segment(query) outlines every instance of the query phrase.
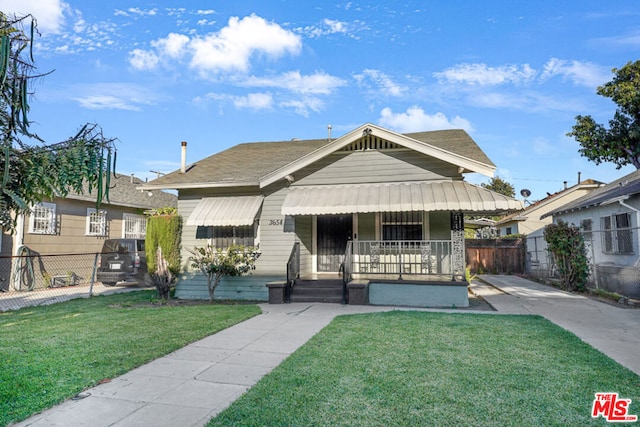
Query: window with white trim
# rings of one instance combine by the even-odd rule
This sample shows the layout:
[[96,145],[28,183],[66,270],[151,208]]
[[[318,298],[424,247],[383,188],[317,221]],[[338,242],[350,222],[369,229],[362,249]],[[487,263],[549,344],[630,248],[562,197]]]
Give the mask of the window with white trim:
[[603,252],[613,254],[633,254],[633,238],[631,226],[631,215],[628,213],[614,214],[610,216],[601,217],[602,235],[602,246]]
[[34,234],[56,234],[56,205],[53,203],[42,202],[35,205],[31,208],[29,223],[29,233]]
[[123,213],[123,231],[122,238],[130,238],[143,239],[146,237],[147,217],[143,215],[140,215],[128,213]]
[[86,235],[91,236],[106,236],[107,212],[104,210],[97,210],[94,208],[87,208],[86,231]]

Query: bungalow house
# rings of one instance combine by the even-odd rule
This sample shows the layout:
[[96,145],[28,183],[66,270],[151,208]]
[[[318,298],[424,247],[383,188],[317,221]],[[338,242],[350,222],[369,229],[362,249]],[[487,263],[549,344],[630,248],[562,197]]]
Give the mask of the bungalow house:
[[[33,206],[30,213],[18,217],[15,234],[2,234],[0,261],[0,289],[8,291],[8,279],[12,269],[11,256],[16,254],[22,248],[28,248],[30,253],[43,255],[84,254],[94,254],[101,251],[104,240],[111,238],[144,238],[146,231],[146,217],[142,213],[152,209],[177,205],[177,196],[166,192],[153,190],[143,192],[136,188],[144,182],[132,176],[119,175],[110,179],[109,201],[105,199],[97,211],[95,194],[90,194],[86,189],[82,194],[70,193],[64,198],[54,198]],[[73,267],[81,270],[83,276],[90,276],[94,257],[90,257],[90,262],[83,259],[74,264],[88,264],[83,267]],[[70,267],[74,265],[70,257],[66,257],[65,263]],[[60,256],[54,259],[60,265],[65,258]]]
[[[297,140],[240,144],[187,166],[185,160],[187,143],[183,143],[183,168],[140,186],[143,190],[178,189],[178,210],[185,220],[182,238],[182,260],[189,260],[189,249],[212,244],[220,248],[237,243],[259,246],[261,255],[251,276],[227,278],[216,291],[216,298],[282,301],[281,299],[304,300],[303,291],[311,287],[316,299],[329,284],[314,279],[338,278],[338,273],[355,288],[346,295],[350,303],[367,299],[373,304],[392,303],[406,305],[468,305],[464,268],[464,213],[495,214],[522,209],[521,202],[463,181],[463,174],[473,172],[491,176],[496,167],[464,130],[449,130],[400,134],[372,124],[365,124],[337,139]],[[184,274],[178,279],[176,295],[181,298],[206,299],[208,295],[205,278],[185,261]],[[415,280],[428,281],[433,286],[416,289]],[[280,297],[278,286],[285,287]]]
[[561,221],[580,227],[585,238],[586,250],[592,268],[590,278],[594,286],[630,297],[640,298],[640,243],[638,231],[640,226],[640,171],[635,171],[623,177],[599,188],[580,198],[546,213],[544,217],[552,217],[554,223]]

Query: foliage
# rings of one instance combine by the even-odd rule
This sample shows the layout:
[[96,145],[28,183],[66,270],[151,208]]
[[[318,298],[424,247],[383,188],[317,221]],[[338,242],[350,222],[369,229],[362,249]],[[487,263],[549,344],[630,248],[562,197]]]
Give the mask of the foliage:
[[589,273],[589,265],[586,253],[583,236],[578,228],[560,220],[557,224],[551,224],[546,226],[544,232],[544,237],[556,263],[563,287],[567,290],[572,291],[576,290],[581,291],[585,290],[586,283]]
[[[47,198],[64,197],[71,191],[79,193],[96,191],[97,208],[104,199],[108,200],[111,171],[115,171],[116,155],[114,143],[115,139],[105,137],[97,124],[85,124],[76,135],[62,142],[46,145],[42,139],[30,130],[31,122],[28,118],[30,92],[29,87],[33,80],[44,76],[37,74],[32,52],[34,37],[37,32],[37,21],[30,15],[12,18],[0,12],[0,229],[11,232],[15,229],[17,214],[12,218],[12,213],[20,214],[29,211],[30,206]],[[26,22],[29,26],[28,30],[23,29]]]
[[477,276],[477,274],[472,274],[471,271],[471,267],[469,266],[468,265],[465,269],[465,279],[469,286],[471,283]]
[[[145,248],[147,254],[152,255],[156,253],[157,248],[162,247],[163,257],[167,260],[169,270],[173,276],[179,274],[181,260],[180,253],[182,222],[182,217],[178,215],[159,215],[150,216],[147,221],[147,228],[145,240]],[[157,267],[155,256],[147,256],[147,264],[149,272],[155,271]]]
[[0,370],[0,426],[10,425],[72,397],[80,392],[98,384],[101,380],[115,377],[200,339],[261,313],[256,305],[173,305],[159,306],[154,298],[155,291],[148,290],[82,299],[2,313],[0,317],[0,352],[4,369]]
[[167,207],[158,208],[153,210],[153,215],[178,215],[178,208],[174,207],[167,206]]
[[640,398],[639,377],[567,331],[540,316],[505,316],[393,311],[395,312],[339,316],[210,422],[209,426],[539,426],[572,426],[605,425],[591,419],[590,410],[595,390],[614,390],[634,403]]
[[482,187],[500,194],[510,197],[515,197],[515,190],[512,184],[504,180],[498,176],[496,176],[491,178],[490,182],[481,184]]
[[192,267],[199,269],[207,277],[207,281],[210,301],[213,302],[215,290],[223,276],[239,276],[255,269],[255,262],[260,255],[259,249],[250,246],[238,245],[231,245],[225,250],[209,245],[205,247],[198,247],[188,251],[194,255],[189,258]]
[[580,154],[595,163],[611,162],[615,164],[618,169],[626,165],[631,164],[640,170],[640,60],[635,62],[629,62],[621,68],[612,70],[615,76],[611,81],[597,88],[597,94],[609,98],[618,106],[613,118],[609,122],[609,129],[598,123],[590,116],[577,116],[575,124],[567,135],[575,138],[581,144]]

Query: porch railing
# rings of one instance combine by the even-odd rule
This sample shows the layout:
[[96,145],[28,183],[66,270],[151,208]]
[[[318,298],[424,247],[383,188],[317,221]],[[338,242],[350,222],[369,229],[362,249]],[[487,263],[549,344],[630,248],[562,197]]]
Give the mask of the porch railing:
[[348,241],[347,246],[345,252],[344,259],[340,267],[340,272],[342,275],[342,303],[347,305],[347,294],[348,296],[347,288],[347,284],[351,281],[352,277],[353,255],[352,241]]
[[295,242],[291,252],[286,266],[287,272],[285,292],[285,302],[289,303],[291,295],[292,289],[295,283],[295,280],[299,278],[300,272],[300,242]]
[[388,275],[397,276],[400,281],[405,275],[420,276],[450,276],[454,275],[453,258],[453,246],[450,240],[429,240],[427,241],[357,241],[349,242],[347,249],[351,246],[351,250],[345,256],[345,272],[348,267],[352,277],[366,277],[374,275]]

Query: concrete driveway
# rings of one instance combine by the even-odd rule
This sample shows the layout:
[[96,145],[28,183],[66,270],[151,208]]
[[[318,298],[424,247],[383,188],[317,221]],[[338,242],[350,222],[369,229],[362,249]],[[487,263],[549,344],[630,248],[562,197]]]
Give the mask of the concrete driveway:
[[482,275],[478,278],[487,284],[474,283],[471,290],[480,295],[501,314],[535,314],[543,316],[552,322],[573,333],[583,340],[640,376],[640,308],[625,308],[601,302],[579,295],[570,293],[516,276]]

